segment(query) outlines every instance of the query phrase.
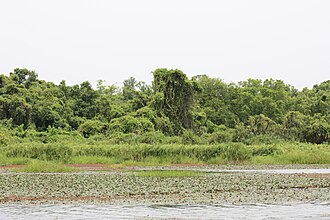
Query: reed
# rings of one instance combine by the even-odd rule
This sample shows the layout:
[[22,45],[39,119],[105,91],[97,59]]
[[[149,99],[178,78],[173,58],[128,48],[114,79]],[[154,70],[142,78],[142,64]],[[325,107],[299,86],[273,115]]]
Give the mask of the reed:
[[80,141],[74,142],[41,143],[29,142],[31,143],[18,143],[1,148],[0,164],[25,164],[34,159],[49,161],[58,161],[64,163],[93,163],[116,164],[147,165],[161,165],[181,163],[242,164],[240,163],[251,164],[321,164],[330,163],[330,144],[324,144],[321,145],[289,142],[291,143],[266,144],[250,145],[239,143],[206,144],[200,145],[166,144],[111,144],[105,141],[88,140],[84,142]]

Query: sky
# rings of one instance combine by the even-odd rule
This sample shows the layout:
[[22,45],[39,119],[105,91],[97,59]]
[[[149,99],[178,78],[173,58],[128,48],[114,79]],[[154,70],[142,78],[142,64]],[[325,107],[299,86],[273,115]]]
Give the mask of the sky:
[[36,71],[41,79],[58,83],[64,79],[68,85],[79,84],[88,79],[94,86],[97,80],[105,80],[108,85],[115,84],[122,87],[122,82],[130,77],[149,83],[152,81],[152,71],[158,68],[180,69],[190,77],[202,74],[221,79],[228,83],[232,82],[236,83],[251,78],[266,79],[270,78],[279,79],[299,89],[312,86],[330,79],[330,0],[324,0],[137,0],[0,0],[0,74],[7,74],[15,68],[26,68]]

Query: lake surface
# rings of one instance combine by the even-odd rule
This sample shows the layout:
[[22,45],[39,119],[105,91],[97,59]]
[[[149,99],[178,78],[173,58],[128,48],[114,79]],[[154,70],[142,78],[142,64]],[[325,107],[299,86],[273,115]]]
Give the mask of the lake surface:
[[264,173],[283,174],[330,174],[330,169],[276,169],[258,170],[218,170],[215,169],[211,170],[207,170],[210,172],[239,172],[250,173],[248,172],[257,173]]
[[0,205],[0,220],[41,219],[68,219],[72,220],[77,219],[247,219],[300,219],[330,219],[330,203],[319,203],[317,204],[290,204],[282,205],[260,204],[238,205],[169,205],[131,206],[109,205]]

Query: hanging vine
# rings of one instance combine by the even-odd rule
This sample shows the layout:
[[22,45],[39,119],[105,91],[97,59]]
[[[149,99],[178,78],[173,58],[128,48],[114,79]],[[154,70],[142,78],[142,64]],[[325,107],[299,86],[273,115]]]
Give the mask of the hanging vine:
[[197,84],[193,80],[189,80],[183,72],[179,70],[170,70],[162,68],[163,69],[156,69],[153,73],[154,76],[153,87],[156,96],[154,107],[159,113],[162,113],[169,118],[175,127],[175,133],[180,133],[183,128],[192,128],[192,124],[193,120],[191,112],[194,101],[194,92],[197,88]]

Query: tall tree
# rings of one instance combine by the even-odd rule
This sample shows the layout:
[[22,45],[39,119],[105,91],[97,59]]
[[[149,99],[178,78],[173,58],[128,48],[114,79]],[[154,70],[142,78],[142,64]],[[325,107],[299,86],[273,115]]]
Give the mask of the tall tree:
[[179,70],[170,70],[163,68],[159,69],[156,69],[153,73],[154,78],[153,83],[153,87],[155,94],[155,99],[154,106],[157,111],[162,113],[170,119],[175,126],[174,131],[176,133],[180,133],[183,128],[191,129],[193,125],[192,111],[194,100],[194,94],[198,87],[196,82],[192,80],[188,80],[187,76],[183,72]]

